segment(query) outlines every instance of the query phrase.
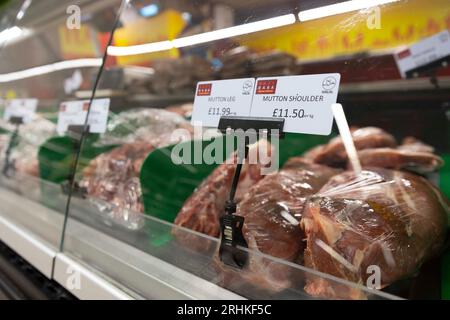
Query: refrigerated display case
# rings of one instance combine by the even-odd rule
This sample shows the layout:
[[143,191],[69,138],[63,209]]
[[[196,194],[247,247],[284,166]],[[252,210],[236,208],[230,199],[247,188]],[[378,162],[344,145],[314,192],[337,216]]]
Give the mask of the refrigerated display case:
[[[380,1],[368,7],[356,1],[241,1],[229,0],[165,1],[134,0],[126,1],[32,1],[22,19],[14,23],[23,33],[1,49],[0,97],[9,103],[20,98],[37,99],[39,119],[19,126],[18,139],[12,123],[4,122],[4,154],[2,158],[8,170],[1,178],[1,193],[4,204],[0,218],[52,245],[49,276],[80,298],[165,299],[449,299],[450,255],[448,244],[449,146],[450,66],[449,32],[450,6],[447,0]],[[339,73],[341,78],[337,101],[342,104],[364,172],[359,175],[350,163],[337,126],[329,136],[288,133],[278,143],[261,140],[248,151],[271,150],[281,169],[270,175],[263,175],[263,164],[244,164],[236,193],[237,214],[244,217],[243,234],[246,245],[234,248],[236,256],[246,257],[246,263],[234,268],[221,261],[221,224],[235,169],[234,151],[224,148],[229,137],[212,128],[202,128],[190,121],[199,81]],[[431,36],[442,42],[428,49],[443,52],[441,56],[429,54],[412,73],[404,74],[398,61]],[[57,120],[73,101],[84,101],[83,120],[61,130]],[[109,102],[105,130],[91,132],[100,118],[96,105],[105,99]],[[66,270],[79,270],[86,284],[81,290],[67,284],[72,274]],[[79,28],[71,29],[68,24],[79,7],[81,15]],[[202,159],[217,145],[214,162]],[[192,150],[192,154],[176,159],[177,150]],[[371,282],[379,269],[379,282]]]

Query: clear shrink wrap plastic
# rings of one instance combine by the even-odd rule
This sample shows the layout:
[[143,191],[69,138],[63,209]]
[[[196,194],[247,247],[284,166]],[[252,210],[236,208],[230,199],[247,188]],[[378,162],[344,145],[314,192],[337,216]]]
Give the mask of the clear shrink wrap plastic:
[[[237,156],[234,152],[227,161],[216,168],[201,184],[186,201],[175,219],[174,224],[198,232],[217,238],[220,234],[220,217],[225,213],[224,210],[225,203],[228,198],[237,163]],[[242,168],[235,199],[238,204],[250,188],[256,183],[263,178],[262,169],[264,166],[259,160],[258,163],[250,163],[246,160]],[[197,237],[186,231],[176,227],[172,231],[176,239],[185,246],[195,250],[209,250],[209,244],[199,243]],[[262,140],[250,146],[248,159],[256,159],[261,155],[265,155],[270,156],[273,152],[271,144],[266,140]]]
[[[438,254],[445,240],[449,208],[443,195],[424,178],[410,173],[380,168],[367,168],[358,176],[352,171],[347,171],[330,179],[317,194],[310,198],[305,207],[300,227],[305,231],[307,245],[304,254],[305,265],[316,270],[366,286],[377,285],[366,283],[375,268],[380,271],[381,275],[378,289],[415,274],[426,260]],[[361,291],[333,284],[323,279],[315,278],[307,280],[305,290],[311,295],[330,298],[363,298]]]
[[[393,136],[381,129],[376,127],[365,127],[363,128],[352,128],[352,135],[355,147],[358,151],[358,157],[362,166],[379,167],[400,170],[406,170],[423,174],[429,173],[438,170],[443,164],[443,160],[434,153],[434,148],[412,137],[406,137],[399,147]],[[307,152],[304,156],[316,163],[328,165],[334,167],[346,167],[351,168],[341,137],[339,136],[330,140],[328,144],[318,146]]]
[[184,128],[190,131],[192,130],[191,125],[180,115],[161,109],[146,108],[144,109],[133,109],[122,112],[116,115],[111,114],[111,118],[108,122],[107,130],[100,138],[96,145],[100,146],[113,145],[119,145],[141,141],[150,141],[152,145],[159,147],[171,142],[171,135],[173,131],[180,128]]
[[[304,157],[292,157],[278,172],[253,180],[250,187],[239,190],[237,214],[245,218],[242,230],[248,245],[249,260],[241,271],[223,264],[215,252],[213,263],[217,282],[232,290],[241,292],[244,287],[250,286],[263,289],[270,293],[279,293],[286,289],[303,289],[308,295],[325,298],[366,298],[366,290],[329,278],[326,274],[363,286],[373,285],[367,282],[374,268],[379,268],[381,276],[379,286],[375,283],[374,287],[383,288],[399,280],[415,276],[423,263],[439,253],[446,237],[449,217],[448,201],[434,185],[419,175],[397,169],[406,169],[416,172],[431,172],[442,166],[442,159],[433,153],[433,148],[411,137],[406,138],[399,147],[393,136],[378,128],[369,127],[352,130],[357,150],[373,155],[365,157],[368,163],[376,163],[378,167],[364,166],[360,176],[352,171],[344,171],[348,161],[344,146],[340,137],[333,138],[329,144],[317,147],[306,153]],[[217,168],[188,199],[177,217],[176,224],[216,237],[219,235],[219,217],[224,214],[223,206],[234,170],[224,165]],[[294,271],[290,263],[300,264],[324,274]],[[185,241],[186,246],[200,245]],[[279,263],[280,258],[288,263]]]
[[[378,168],[365,170],[358,176],[348,171],[339,174],[339,170],[311,163],[301,158],[292,158],[279,172],[263,179],[253,186],[239,204],[238,214],[245,217],[243,233],[249,247],[249,260],[241,271],[220,262],[216,251],[213,265],[217,275],[217,282],[231,290],[241,291],[249,284],[275,294],[287,289],[297,290],[302,287],[310,296],[332,299],[365,299],[368,293],[353,286],[313,273],[304,273],[284,263],[279,263],[277,259],[301,265],[370,288],[383,288],[399,280],[414,276],[425,261],[439,254],[446,236],[449,208],[443,195],[424,178],[410,173]],[[368,280],[375,267],[380,269],[380,287]]]
[[292,268],[284,264],[264,257],[266,255],[294,263],[301,263],[304,246],[304,233],[299,227],[304,206],[309,196],[315,193],[334,175],[340,172],[340,170],[313,163],[301,157],[293,157],[278,172],[266,177],[253,186],[244,197],[238,206],[237,214],[244,217],[243,235],[247,242],[249,249],[249,260],[246,266],[240,271],[222,264],[216,255],[215,267],[218,272],[219,283],[231,289],[237,289],[243,284],[242,280],[272,292],[276,292],[297,286],[300,280],[296,277],[300,273],[292,274]]
[[[33,120],[28,123],[20,125],[18,132],[17,140],[11,151],[10,160],[14,170],[20,174],[23,174],[38,177],[39,173],[38,152],[41,145],[48,139],[56,134],[56,125],[52,122],[46,119],[40,115],[36,114],[33,119]],[[10,142],[12,134],[16,128],[15,126],[1,119],[0,122],[0,127],[8,133],[0,134],[0,147],[1,159],[4,164],[6,150]]]
[[178,135],[176,141],[171,137],[175,129],[186,129],[190,133],[192,129],[189,123],[177,114],[157,109],[138,109],[124,112],[114,117],[109,123],[107,132],[101,136],[96,145],[102,145],[121,144],[119,146],[106,153],[100,155],[93,159],[87,167],[83,170],[80,182],[80,187],[86,188],[90,201],[102,214],[131,229],[137,229],[141,227],[143,222],[141,214],[144,210],[141,198],[142,194],[139,177],[142,164],[151,150],[190,139],[190,134],[183,136]]
[[40,116],[36,115],[34,120],[26,124],[20,126],[19,133],[18,144],[13,149],[11,155],[11,159],[14,165],[16,171],[20,173],[37,177],[39,176],[39,169],[38,154],[40,146],[48,139],[56,134],[56,125],[52,122]]

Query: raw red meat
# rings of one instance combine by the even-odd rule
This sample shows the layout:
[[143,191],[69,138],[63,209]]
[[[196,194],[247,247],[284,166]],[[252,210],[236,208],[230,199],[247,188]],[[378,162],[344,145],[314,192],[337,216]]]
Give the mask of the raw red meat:
[[[114,219],[115,222],[122,224],[129,228],[136,229],[142,226],[143,222],[142,213],[144,209],[141,197],[141,188],[139,178],[142,165],[149,153],[155,149],[178,143],[191,138],[192,127],[179,115],[163,110],[148,108],[128,110],[112,117],[108,124],[108,129],[96,142],[97,146],[121,145],[108,152],[100,155],[93,159],[83,172],[80,187],[86,187],[90,202],[94,204],[100,212]],[[182,134],[172,135],[178,129],[184,129]]]
[[[341,138],[339,136],[332,139],[328,144],[316,147],[309,151],[304,156],[316,163],[328,165],[334,167],[342,167],[344,168],[347,162],[347,155]],[[353,129],[352,134],[355,146],[357,150],[360,150],[373,148],[392,147],[396,147],[396,142],[394,137],[381,129],[374,127],[364,127],[366,128]]]
[[149,153],[154,149],[153,145],[146,142],[136,142],[131,144],[125,144],[95,158],[83,172],[83,178],[80,183],[80,186],[86,188],[87,193],[100,210],[105,212],[115,220],[124,223],[129,227],[134,229],[139,227],[141,219],[140,215],[143,211],[143,205],[141,199],[141,189],[139,179],[140,170],[143,162]]
[[[368,266],[375,265],[381,269],[381,288],[401,279],[413,275],[424,261],[436,254],[441,248],[446,232],[448,207],[442,194],[425,179],[410,173],[377,168],[363,171],[359,176],[349,171],[334,177],[313,197],[307,203],[301,225],[306,234],[307,244],[304,256],[306,266],[365,286],[369,275]],[[348,287],[334,284],[324,279],[310,278],[305,288],[307,292],[313,295],[330,298],[360,298],[362,293]]]
[[248,263],[243,270],[236,270],[230,267],[223,265],[220,261],[216,261],[216,267],[221,278],[221,283],[230,288],[239,287],[243,280],[271,291],[278,291],[290,287],[292,282],[296,280],[290,272],[291,268],[258,254],[260,253],[292,262],[300,262],[303,249],[302,240],[305,236],[298,226],[306,199],[319,190],[328,180],[332,176],[339,172],[339,170],[316,164],[302,158],[291,158],[278,173],[266,177],[250,189],[238,206],[238,214],[245,218],[243,232],[245,238],[251,251]]
[[[357,153],[362,166],[371,167],[377,167],[401,170],[406,170],[416,172],[422,174],[433,172],[442,167],[444,162],[438,155],[433,154],[434,148],[412,137],[408,137],[403,140],[403,144],[396,148],[378,148],[361,150]],[[350,169],[350,163],[346,166]]]
[[[224,206],[229,194],[236,167],[236,154],[233,154],[234,161],[227,161],[215,169],[210,175],[193,193],[186,201],[175,220],[175,225],[187,228],[214,237],[219,237],[220,233],[220,218],[224,213]],[[264,177],[261,173],[261,165],[246,162],[243,166],[236,194],[236,202],[240,201],[249,188]],[[205,244],[197,238],[184,230],[178,228],[174,228],[173,233],[177,239],[185,245],[195,250],[202,250],[206,249]],[[270,144],[264,140],[250,147],[249,156],[253,158],[260,148],[267,150],[271,148]],[[208,243],[206,247],[210,247]]]
[[393,169],[413,171],[419,173],[427,173],[435,171],[443,166],[443,160],[438,156],[428,152],[416,151],[420,146],[411,147],[410,151],[408,146],[400,149],[384,148],[367,149],[358,152],[358,155],[361,165],[367,167],[377,167]]
[[431,146],[413,137],[407,137],[403,139],[402,144],[397,149],[406,151],[423,152],[430,153],[434,153],[435,149]]

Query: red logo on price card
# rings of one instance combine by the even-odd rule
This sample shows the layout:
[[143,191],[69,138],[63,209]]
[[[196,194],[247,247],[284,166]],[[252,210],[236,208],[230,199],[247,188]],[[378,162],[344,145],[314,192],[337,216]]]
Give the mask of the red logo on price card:
[[198,87],[197,92],[197,96],[207,96],[211,95],[212,84],[210,83],[208,84],[199,84]]
[[397,56],[398,56],[398,59],[403,59],[408,57],[412,54],[411,53],[410,49],[406,49],[406,50],[399,52]]
[[89,107],[89,102],[84,102],[82,106],[83,111],[88,111]]
[[258,80],[256,88],[256,94],[275,94],[276,90],[277,82],[277,80]]

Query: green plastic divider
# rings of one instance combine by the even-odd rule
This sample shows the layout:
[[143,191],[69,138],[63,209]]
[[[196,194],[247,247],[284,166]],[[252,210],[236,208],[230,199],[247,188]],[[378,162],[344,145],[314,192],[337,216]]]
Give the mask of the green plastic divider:
[[[444,254],[441,261],[441,298],[446,300],[450,300],[450,248]],[[447,198],[450,198],[450,155],[448,154],[441,155],[444,160],[445,164],[443,168],[441,169],[440,174],[440,188],[441,190]]]
[[[76,140],[67,136],[62,136],[60,137],[53,137],[49,139],[40,147],[38,155],[39,162],[40,176],[42,179],[56,183],[60,183],[68,179],[71,173],[74,158],[77,152],[78,144]],[[77,169],[78,172],[85,168],[93,158],[100,154],[108,151],[117,146],[116,145],[101,147],[97,147],[94,145],[98,138],[98,135],[89,135],[85,140],[81,152]]]
[[[149,154],[142,166],[141,173],[141,183],[145,213],[169,222],[173,222],[177,214],[186,200],[206,177],[216,168],[217,164],[174,164],[171,157],[174,146],[158,149]],[[328,141],[328,137],[302,135],[291,135],[287,134],[285,139],[280,141],[279,148],[280,166],[291,157],[300,155],[310,148]],[[442,258],[442,267],[441,286],[443,299],[450,299],[450,252],[446,252]],[[440,187],[445,196],[450,197],[450,155],[443,155],[446,164],[440,173]],[[185,150],[201,150],[202,154],[206,147],[212,144],[212,141],[189,141],[178,146],[179,150],[185,146]],[[157,242],[151,241],[155,245],[161,245],[170,240],[171,236],[166,233],[152,238]],[[190,163],[194,163],[194,154],[190,154]],[[228,156],[223,148],[224,159]]]
[[[194,191],[199,185],[219,164],[207,164],[203,163],[195,164],[194,157],[194,151],[190,156],[186,158],[192,164],[176,164],[172,161],[171,156],[174,145],[158,149],[149,154],[142,166],[140,179],[143,196],[143,201],[146,215],[147,214],[172,223],[185,201]],[[279,158],[280,166],[284,164],[290,157],[300,155],[312,147],[328,141],[329,137],[306,135],[290,134],[286,134],[285,138],[279,141]],[[191,141],[185,142],[177,146],[178,150],[200,150],[197,154],[203,154],[206,148],[217,142],[217,140],[209,141]],[[214,139],[222,140],[222,162],[230,155],[226,153],[226,144],[222,135]]]
[[[72,172],[75,158],[78,146],[78,142],[72,138],[65,135],[60,137],[53,137],[47,140],[39,149],[38,155],[40,178],[58,184],[68,180]],[[91,160],[100,154],[108,151],[115,147],[114,145],[103,147],[97,147],[93,144],[98,140],[98,135],[89,135],[85,140],[80,156],[77,168],[77,172],[81,172],[89,163]],[[49,187],[49,184],[41,184],[42,197],[42,201],[50,207],[58,209],[58,203],[57,199],[60,194],[60,190]]]

